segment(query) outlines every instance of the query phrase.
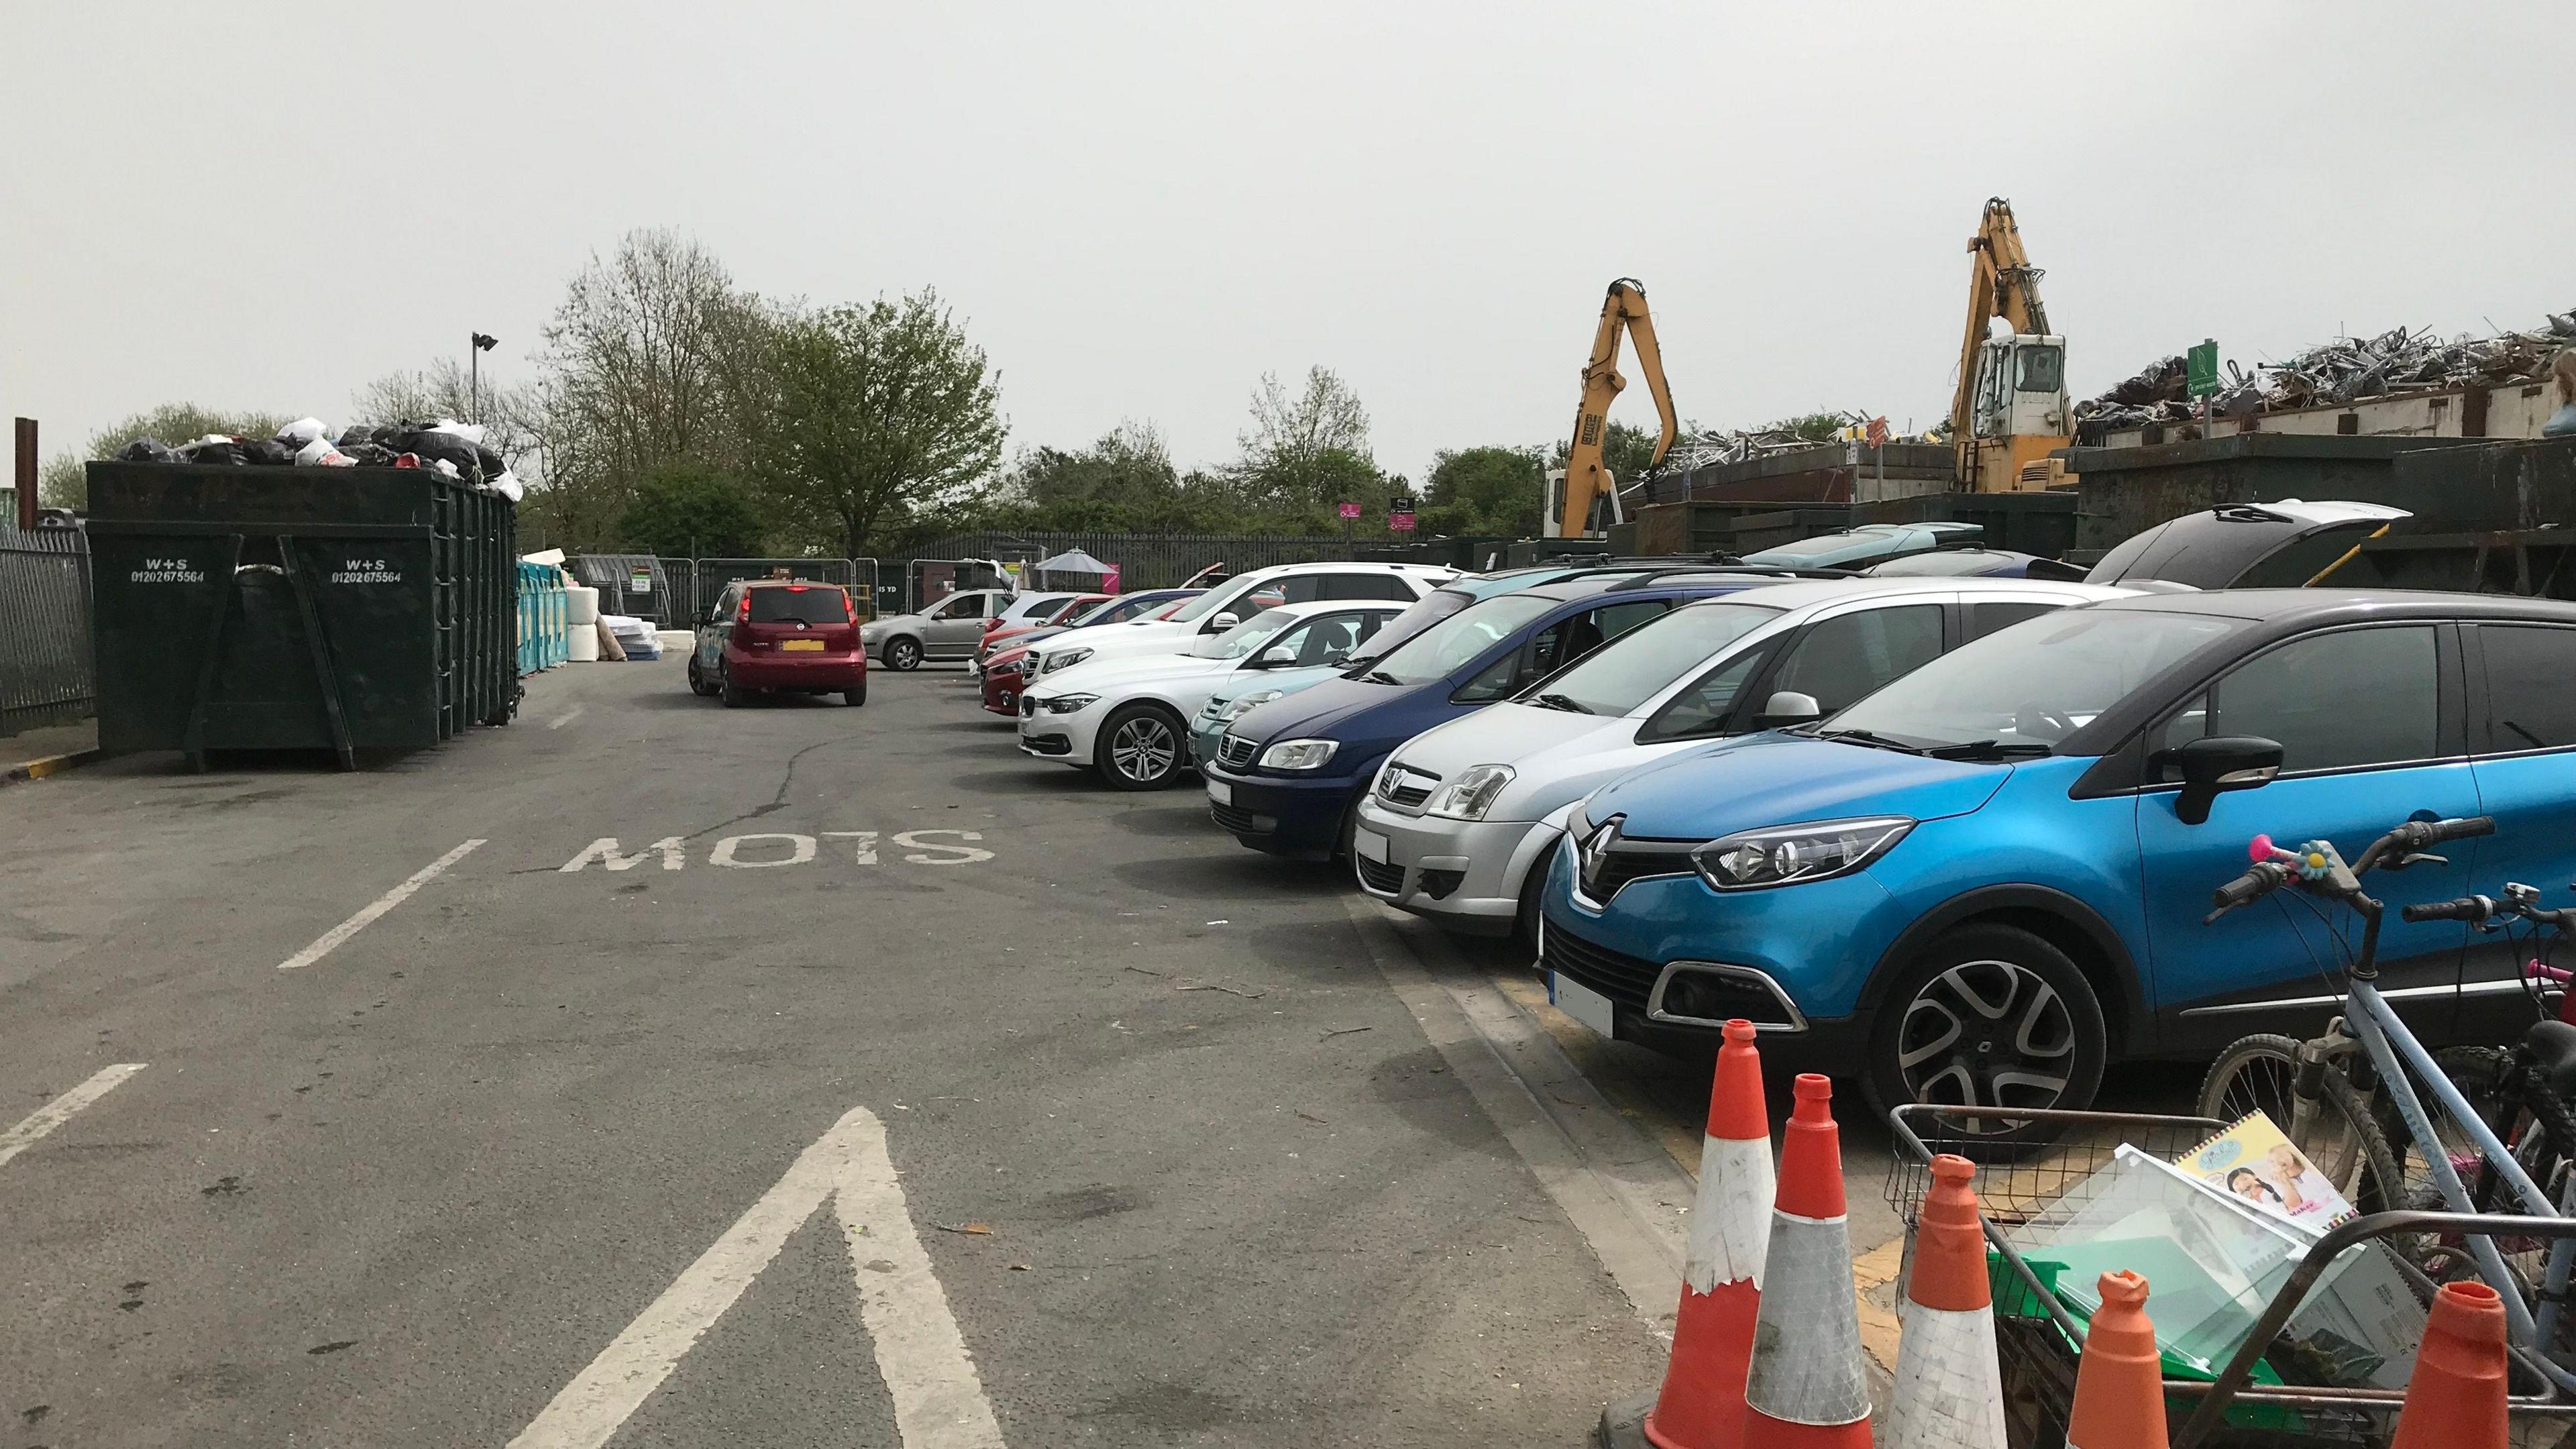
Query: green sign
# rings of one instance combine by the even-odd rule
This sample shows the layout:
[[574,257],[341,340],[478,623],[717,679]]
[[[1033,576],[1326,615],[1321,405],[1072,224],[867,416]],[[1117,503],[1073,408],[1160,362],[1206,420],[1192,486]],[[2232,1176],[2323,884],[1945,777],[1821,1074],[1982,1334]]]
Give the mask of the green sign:
[[2219,392],[2219,364],[2217,344],[2213,340],[2207,340],[2188,349],[2186,355],[2187,391],[2191,397],[2207,397]]

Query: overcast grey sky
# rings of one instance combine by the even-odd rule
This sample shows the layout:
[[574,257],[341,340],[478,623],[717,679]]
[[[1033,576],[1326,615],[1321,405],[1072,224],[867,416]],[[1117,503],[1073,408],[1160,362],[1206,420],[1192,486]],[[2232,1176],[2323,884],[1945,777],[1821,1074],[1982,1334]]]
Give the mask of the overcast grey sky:
[[[1433,449],[1560,435],[1606,281],[1634,274],[1649,291],[1682,413],[1742,426],[1817,407],[1874,410],[1919,427],[1946,409],[1964,311],[1964,242],[1989,194],[2012,198],[2084,395],[2206,334],[2251,361],[2356,328],[2525,326],[2576,303],[2576,172],[2567,99],[2576,51],[2562,6],[2334,5],[1289,4],[453,3],[431,8],[246,0],[210,5],[11,0],[0,19],[0,411],[42,418],[49,454],[117,418],[169,399],[341,417],[357,385],[497,333],[493,371],[517,379],[569,274],[631,226],[666,225],[696,235],[751,289],[833,302],[936,283],[1000,369],[1013,446],[1083,443],[1129,416],[1160,424],[1184,466],[1230,457],[1257,376],[1332,366],[1367,402],[1380,465],[1419,478]],[[1636,386],[1613,416],[1652,418]]]

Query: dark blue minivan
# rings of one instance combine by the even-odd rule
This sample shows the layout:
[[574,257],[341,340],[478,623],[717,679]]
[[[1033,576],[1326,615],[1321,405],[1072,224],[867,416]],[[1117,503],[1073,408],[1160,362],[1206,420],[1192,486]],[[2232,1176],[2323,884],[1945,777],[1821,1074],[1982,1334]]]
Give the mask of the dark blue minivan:
[[1682,603],[1774,582],[1781,575],[1698,568],[1570,580],[1495,597],[1470,605],[1352,672],[1248,712],[1230,726],[1201,770],[1215,821],[1253,849],[1308,859],[1327,859],[1349,848],[1358,799],[1395,747],[1428,729],[1516,693],[1615,636]]

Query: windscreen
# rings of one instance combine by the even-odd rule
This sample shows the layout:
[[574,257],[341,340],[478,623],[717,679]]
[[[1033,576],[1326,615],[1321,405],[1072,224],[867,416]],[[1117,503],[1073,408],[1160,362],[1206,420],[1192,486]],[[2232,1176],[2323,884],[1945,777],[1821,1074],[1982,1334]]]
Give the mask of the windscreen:
[[1894,550],[1893,540],[1882,534],[1848,532],[1823,535],[1745,555],[1745,562],[1764,565],[1791,567],[1820,565],[1826,561],[1862,550]]
[[1374,635],[1359,646],[1348,662],[1354,666],[1371,661],[1399,646],[1432,625],[1461,611],[1477,601],[1477,596],[1461,591],[1457,583],[1436,590],[1410,605],[1387,621]]
[[1539,682],[1517,699],[1538,700],[1558,709],[1574,705],[1584,712],[1607,716],[1623,716],[1781,611],[1775,608],[1746,603],[1699,604],[1677,609],[1614,638],[1561,673]]
[[2075,608],[2033,619],[1980,638],[1895,680],[1824,722],[1819,732],[1864,731],[1912,746],[1932,747],[1985,742],[2050,747],[2172,665],[2238,627],[2240,620],[2188,613]]
[[1220,606],[1230,605],[1240,596],[1268,578],[1267,574],[1253,573],[1232,579],[1202,594],[1167,617],[1173,622],[1188,622],[1197,620],[1219,610]]
[[1560,605],[1560,600],[1515,593],[1477,603],[1427,627],[1410,640],[1380,656],[1364,677],[1383,683],[1420,684],[1442,679]]
[[1199,640],[1190,651],[1195,657],[1232,660],[1247,657],[1266,640],[1291,623],[1298,616],[1285,608],[1264,611],[1222,633]]
[[1988,576],[2004,573],[2022,566],[2025,561],[2014,555],[1984,550],[1940,550],[1888,561],[1867,570],[1872,577]]
[[747,592],[750,604],[749,621],[756,623],[802,622],[809,624],[844,623],[851,619],[847,597],[840,588],[830,586],[792,587],[757,588]]

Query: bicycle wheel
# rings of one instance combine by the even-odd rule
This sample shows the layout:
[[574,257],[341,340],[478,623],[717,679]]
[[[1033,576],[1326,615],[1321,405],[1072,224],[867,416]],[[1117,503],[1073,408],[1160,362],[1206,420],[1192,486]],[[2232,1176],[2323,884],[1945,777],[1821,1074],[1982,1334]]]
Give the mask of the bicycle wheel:
[[[2576,1116],[2507,1049],[2466,1047],[2436,1052],[2436,1063],[2532,1178],[2547,1190],[2556,1191],[2565,1164],[2576,1160]],[[2475,1211],[2517,1213],[2526,1209],[2466,1133],[2445,1117],[2439,1124],[2446,1154],[2462,1179]],[[2498,1239],[2509,1270],[2521,1281],[2526,1295],[2544,1277],[2549,1244],[2546,1239]],[[2475,1276],[2476,1270],[2461,1238],[2449,1235],[2430,1245],[2419,1263],[2436,1279]],[[2406,1162],[2410,1207],[2438,1211],[2446,1207],[2419,1152]],[[2576,1324],[2561,1322],[2562,1346]]]
[[2292,1086],[2298,1040],[2279,1034],[2255,1034],[2231,1043],[2212,1065],[2202,1083],[2195,1110],[2198,1115],[2231,1123],[2259,1109],[2285,1130],[2292,1120]]

